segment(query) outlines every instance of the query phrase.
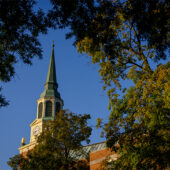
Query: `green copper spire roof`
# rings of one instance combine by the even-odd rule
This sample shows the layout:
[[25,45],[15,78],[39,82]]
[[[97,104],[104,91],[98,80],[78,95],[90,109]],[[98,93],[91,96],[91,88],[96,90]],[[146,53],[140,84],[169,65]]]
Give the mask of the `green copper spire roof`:
[[50,83],[48,82],[52,83],[56,83],[56,70],[55,66],[54,51],[54,43],[52,46],[52,51],[50,61],[48,72],[46,83]]
[[48,72],[46,82],[44,86],[44,92],[39,96],[42,97],[55,97],[60,98],[60,95],[58,91],[57,92],[58,85],[56,79],[56,70],[55,65],[54,50],[54,43],[52,46],[52,51],[50,61]]

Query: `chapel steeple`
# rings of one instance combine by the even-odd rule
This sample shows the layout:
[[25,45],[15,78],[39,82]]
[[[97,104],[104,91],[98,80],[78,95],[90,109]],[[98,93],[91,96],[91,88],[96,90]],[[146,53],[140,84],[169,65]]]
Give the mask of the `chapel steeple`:
[[43,132],[45,128],[45,123],[46,125],[47,120],[54,120],[56,115],[57,115],[62,108],[64,104],[63,105],[63,100],[61,99],[60,94],[58,91],[58,86],[56,78],[56,69],[55,65],[54,48],[54,43],[52,46],[52,50],[50,60],[47,77],[44,87],[44,91],[41,93],[40,97],[37,101],[37,114],[36,118],[30,125],[31,128],[30,143],[26,145],[25,143],[25,139],[23,137],[22,141],[21,145],[23,145],[19,148],[20,152],[21,153],[27,151],[33,148],[35,145],[37,141],[37,136]]
[[49,67],[48,70],[47,78],[44,86],[44,90],[41,94],[39,99],[37,101],[37,118],[40,119],[54,119],[55,116],[63,106],[63,101],[60,96],[60,94],[58,91],[58,85],[56,79],[56,69],[55,65],[54,48],[54,43],[52,46],[52,50],[51,54]]
[[44,86],[44,91],[40,96],[40,98],[45,97],[55,97],[60,99],[60,95],[58,91],[57,92],[58,85],[56,79],[56,70],[55,65],[54,50],[54,43],[52,46],[52,50],[51,54],[49,67],[47,77],[46,82]]

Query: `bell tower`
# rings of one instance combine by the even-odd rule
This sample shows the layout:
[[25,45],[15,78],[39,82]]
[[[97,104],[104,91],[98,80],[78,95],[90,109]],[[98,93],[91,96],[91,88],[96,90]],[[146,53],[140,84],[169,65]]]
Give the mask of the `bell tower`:
[[58,91],[58,85],[56,79],[56,70],[55,66],[54,49],[54,43],[52,46],[52,50],[50,60],[47,77],[46,81],[44,85],[44,90],[41,94],[39,99],[37,101],[37,113],[36,118],[30,125],[31,129],[30,142],[29,144],[26,144],[22,142],[20,149],[19,147],[20,153],[26,152],[34,147],[36,143],[36,139],[37,137],[44,129],[45,122],[48,120],[54,120],[55,116],[62,108],[64,104],[62,100]]

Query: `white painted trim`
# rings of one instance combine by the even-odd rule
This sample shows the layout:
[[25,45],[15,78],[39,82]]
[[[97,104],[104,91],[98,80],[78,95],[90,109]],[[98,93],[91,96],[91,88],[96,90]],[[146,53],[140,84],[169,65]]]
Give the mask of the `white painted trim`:
[[104,157],[91,161],[90,160],[90,165],[92,165],[100,163],[107,158],[109,158],[109,162],[113,160],[116,160],[118,158],[118,154],[111,154],[113,155],[105,156]]

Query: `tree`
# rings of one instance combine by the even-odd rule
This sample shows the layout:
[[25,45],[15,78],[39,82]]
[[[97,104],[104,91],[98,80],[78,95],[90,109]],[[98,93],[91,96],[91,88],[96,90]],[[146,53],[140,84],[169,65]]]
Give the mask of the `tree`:
[[[168,29],[169,21],[169,2],[165,0],[153,0],[149,1],[143,0],[130,0],[122,1],[100,0],[94,3],[94,1],[89,4],[85,3],[84,7],[86,14],[81,17],[79,14],[81,8],[79,6],[72,11],[64,20],[65,26],[70,26],[71,31],[66,37],[75,36],[75,41],[74,43],[77,47],[79,52],[91,56],[92,63],[97,63],[100,67],[99,72],[105,84],[103,88],[108,90],[108,95],[110,100],[109,107],[111,113],[108,124],[106,124],[104,129],[106,133],[107,145],[120,153],[120,158],[112,164],[112,168],[118,169],[122,168],[127,169],[132,169],[165,168],[168,162],[167,157],[169,150],[168,138],[169,136],[169,97],[165,97],[166,92],[169,96],[168,86],[169,88],[168,70],[168,66],[160,66],[161,60],[167,58],[169,43],[169,33]],[[65,10],[64,5],[65,1],[51,1],[54,4],[53,13],[56,13],[61,10],[64,14]],[[135,87],[130,87],[127,91],[124,87],[123,81],[128,79],[132,80]],[[119,142],[119,147],[115,149],[114,145],[116,141]],[[122,98],[120,92],[126,93]],[[75,1],[81,4],[82,0]]]
[[[165,58],[166,56],[165,52],[169,45],[169,37],[168,39],[169,31],[168,27],[169,23],[169,4],[167,0],[149,0],[151,1],[143,0],[125,0],[121,1],[115,0],[96,0],[98,1],[90,0],[72,0],[68,2],[67,0],[59,1],[61,0],[50,0],[53,7],[49,12],[48,16],[55,24],[62,28],[68,26],[71,32],[67,34],[67,38],[74,36],[75,38],[75,44],[80,41],[87,37],[93,39],[94,43],[100,44],[100,43],[104,44],[112,41],[116,38],[118,38],[118,36],[114,34],[114,30],[110,26],[115,26],[121,24],[120,19],[121,18],[116,15],[121,13],[126,21],[130,21],[134,27],[138,30],[139,33],[138,38],[144,41],[144,40],[148,42],[150,47],[154,47],[156,50],[158,59],[160,57]],[[112,35],[110,32],[106,33],[105,30],[108,30],[112,32]]]
[[[33,9],[35,2],[34,0],[14,0],[16,1],[10,0],[1,0],[0,3],[0,81],[7,82],[11,80],[15,73],[14,64],[18,62],[21,59],[24,63],[28,64],[32,64],[32,59],[37,56],[37,57],[41,58],[42,51],[40,47],[40,43],[37,38],[40,33],[47,33],[47,29],[49,25],[47,18],[45,16],[43,11],[39,9],[35,12]],[[0,95],[0,107],[8,105],[8,103],[2,95]]]
[[[68,38],[75,37],[74,45],[77,45],[79,52],[85,52],[92,56],[96,55],[100,55],[99,57],[92,57],[93,64],[97,62],[102,63],[98,60],[103,59],[101,55],[112,56],[111,60],[115,60],[124,46],[121,42],[121,37],[117,32],[122,22],[122,15],[124,19],[123,23],[130,22],[129,27],[132,25],[138,31],[138,39],[148,43],[149,48],[153,48],[156,52],[155,59],[166,58],[165,52],[169,46],[169,7],[168,0],[126,0],[122,1],[102,0],[69,0],[69,2],[66,0],[61,1],[59,0],[51,0],[52,8],[48,13],[46,17],[42,10],[32,10],[36,2],[35,0],[17,0],[13,1],[9,0],[2,0],[0,3],[0,70],[0,80],[6,82],[10,81],[15,72],[14,65],[20,58],[24,63],[31,64],[34,57],[37,56],[41,58],[41,52],[40,43],[37,38],[40,33],[47,33],[47,28],[52,27],[56,29],[61,28],[70,27],[70,32],[65,36]],[[4,107],[8,103],[2,95],[0,95],[0,102],[4,102],[0,105]],[[83,43],[90,43],[84,50]],[[130,64],[135,63],[131,59]]]
[[[166,65],[161,65],[153,72],[152,76],[148,76],[147,74],[143,74],[139,81],[138,81],[134,87],[130,87],[125,94],[122,99],[118,99],[114,105],[115,106],[111,112],[108,124],[106,124],[104,129],[106,133],[107,141],[107,145],[121,155],[117,161],[113,161],[111,164],[112,169],[164,169],[168,167],[170,150],[170,146],[169,142],[170,136],[170,85],[169,77],[170,69],[170,62]],[[113,145],[118,141],[119,145]],[[136,76],[132,74],[131,76]]]
[[89,138],[92,129],[87,125],[87,120],[91,117],[88,115],[76,115],[72,113],[68,113],[62,109],[56,117],[54,121],[48,121],[45,127],[45,129],[42,133],[38,138],[38,143],[32,151],[28,152],[27,157],[19,156],[13,156],[7,164],[14,168],[20,165],[20,168],[25,170],[34,169],[44,170],[49,169],[78,169],[82,168],[84,169],[88,169],[88,161],[85,160],[88,155],[82,148],[82,142],[84,141],[89,142]]

